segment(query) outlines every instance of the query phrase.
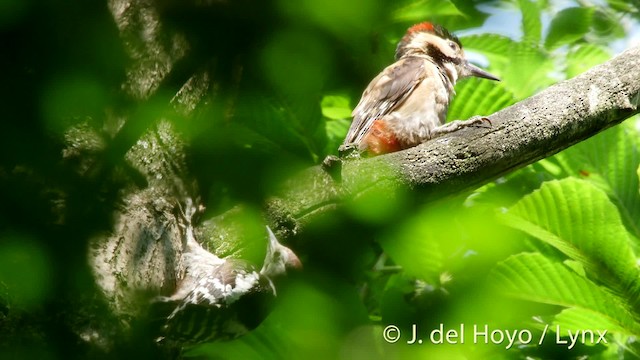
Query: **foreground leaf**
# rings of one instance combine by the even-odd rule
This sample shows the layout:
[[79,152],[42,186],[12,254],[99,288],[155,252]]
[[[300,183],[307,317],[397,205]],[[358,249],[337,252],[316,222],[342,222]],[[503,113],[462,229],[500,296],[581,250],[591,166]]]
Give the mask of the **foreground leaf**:
[[540,189],[523,198],[506,213],[501,215],[501,219],[508,225],[525,232],[556,248],[570,258],[579,262],[585,269],[586,273],[616,291],[634,296],[637,288],[639,275],[634,254],[632,250],[630,237],[623,224],[616,208],[603,191],[588,182],[572,178],[568,178],[557,181],[550,181],[543,184]]
[[638,177],[632,175],[640,165],[640,152],[638,148],[638,136],[636,130],[623,125],[612,128],[572,147],[554,156],[567,175],[581,177],[606,192],[609,197],[617,206],[624,222],[627,227],[636,237],[640,236],[640,198]]
[[[514,298],[548,304],[557,305],[580,310],[582,315],[586,312],[595,314],[598,318],[583,326],[605,326],[612,331],[617,331],[627,334],[640,334],[639,326],[633,319],[632,313],[623,306],[618,298],[587,279],[577,274],[561,263],[553,261],[539,253],[523,253],[513,256],[498,264],[489,277],[501,292]],[[567,319],[566,313],[563,319]]]

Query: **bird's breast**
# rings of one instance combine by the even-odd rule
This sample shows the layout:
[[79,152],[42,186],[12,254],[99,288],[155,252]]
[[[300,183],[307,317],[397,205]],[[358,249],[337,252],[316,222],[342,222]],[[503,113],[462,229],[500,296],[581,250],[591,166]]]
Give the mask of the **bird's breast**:
[[388,125],[403,148],[411,147],[419,144],[429,139],[431,131],[445,122],[450,98],[450,91],[447,85],[442,80],[439,74],[429,74],[432,76],[427,76],[404,101],[395,111],[390,114],[387,119]]

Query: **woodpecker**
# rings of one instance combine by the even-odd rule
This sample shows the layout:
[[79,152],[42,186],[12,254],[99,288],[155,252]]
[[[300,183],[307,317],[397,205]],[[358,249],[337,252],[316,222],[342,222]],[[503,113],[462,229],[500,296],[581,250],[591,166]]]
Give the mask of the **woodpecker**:
[[497,77],[471,64],[466,58],[459,39],[441,26],[427,22],[423,22],[410,27],[400,41],[396,49],[395,63],[387,67],[370,82],[352,113],[353,121],[340,150],[341,154],[355,148],[360,153],[376,155],[392,152],[412,147],[437,136],[454,131],[462,127],[480,123],[488,119],[482,118],[465,121],[456,121],[445,124],[449,103],[455,93],[454,86],[459,79],[472,76],[498,81]]
[[268,314],[276,293],[275,281],[289,270],[301,268],[300,261],[293,251],[279,243],[271,229],[267,227],[268,242],[266,256],[262,267],[259,271],[247,261],[231,258],[221,258],[205,250],[196,240],[189,219],[185,231],[185,250],[182,257],[184,272],[173,295],[166,297],[162,296],[155,298],[152,304],[152,319],[159,324],[160,330],[156,342],[164,344],[191,345],[216,340],[229,340],[243,335],[259,325]]

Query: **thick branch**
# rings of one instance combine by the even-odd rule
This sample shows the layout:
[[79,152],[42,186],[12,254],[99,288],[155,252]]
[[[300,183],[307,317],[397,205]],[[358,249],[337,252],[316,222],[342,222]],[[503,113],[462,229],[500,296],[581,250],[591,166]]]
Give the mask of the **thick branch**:
[[640,47],[636,47],[579,76],[555,85],[533,96],[490,116],[492,126],[485,128],[467,128],[455,133],[429,141],[419,146],[403,151],[365,160],[343,161],[342,182],[336,182],[320,167],[312,168],[288,182],[281,196],[271,201],[269,211],[281,234],[295,233],[310,221],[332,210],[347,195],[355,199],[374,191],[393,197],[408,188],[418,190],[428,200],[476,187],[504,174],[556,153],[620,122],[637,113],[640,100]]

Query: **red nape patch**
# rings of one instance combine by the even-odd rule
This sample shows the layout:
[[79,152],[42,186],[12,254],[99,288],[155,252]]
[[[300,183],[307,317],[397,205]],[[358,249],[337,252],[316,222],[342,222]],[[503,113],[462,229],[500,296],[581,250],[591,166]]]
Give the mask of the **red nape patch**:
[[434,32],[434,26],[432,23],[428,22],[423,22],[418,24],[414,25],[407,30],[407,33],[422,32]]
[[378,155],[398,151],[402,149],[396,137],[388,128],[383,120],[375,120],[368,134],[364,137],[363,142],[369,154],[374,155]]

